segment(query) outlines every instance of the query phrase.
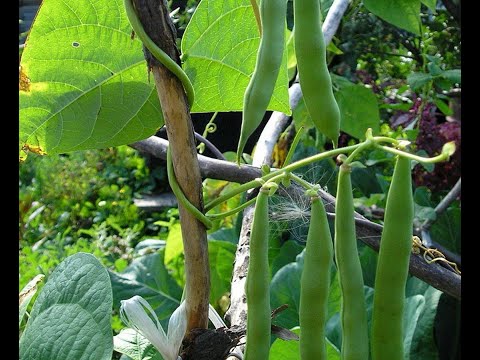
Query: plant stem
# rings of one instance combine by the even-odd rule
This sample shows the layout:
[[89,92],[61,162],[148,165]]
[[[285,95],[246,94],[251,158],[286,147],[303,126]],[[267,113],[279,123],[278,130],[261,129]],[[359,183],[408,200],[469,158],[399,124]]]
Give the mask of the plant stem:
[[[315,162],[334,156],[345,153],[348,153],[353,151],[365,143],[359,143],[351,146],[335,149],[318,154],[302,159],[283,168],[274,171],[260,178],[265,182],[275,177],[284,172],[292,172],[297,169]],[[248,190],[262,185],[262,181],[255,179],[255,180],[248,182],[229,192],[213,200],[205,205],[205,211],[208,211],[214,207],[234,196]]]
[[412,154],[393,148],[377,144],[376,146],[380,148],[385,151],[401,156],[406,157],[419,162],[424,163],[432,164],[433,163],[437,163],[445,160],[448,159],[448,155],[444,153],[442,153],[436,156],[431,158],[423,157]]

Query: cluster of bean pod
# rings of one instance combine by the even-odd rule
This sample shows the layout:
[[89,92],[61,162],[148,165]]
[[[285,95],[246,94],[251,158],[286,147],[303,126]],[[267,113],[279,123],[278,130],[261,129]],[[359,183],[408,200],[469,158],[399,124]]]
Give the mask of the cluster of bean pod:
[[[369,346],[367,320],[362,272],[357,250],[352,189],[350,176],[352,160],[358,152],[370,146],[375,146],[397,154],[397,158],[391,187],[388,193],[384,224],[376,274],[371,339],[372,360],[403,360],[403,314],[405,290],[412,240],[413,216],[413,201],[409,158],[423,159],[374,143],[384,141],[396,144],[396,140],[381,138],[374,139],[367,130],[367,140],[361,144],[328,152],[332,154],[353,151],[349,158],[344,157],[338,173],[335,225],[335,235],[333,243],[324,206],[315,188],[288,171],[303,165],[299,163],[286,166],[283,173],[267,175],[268,180],[256,179],[252,187],[259,182],[263,184],[257,196],[250,241],[250,258],[246,286],[248,312],[245,360],[268,360],[271,339],[271,319],[269,285],[270,279],[268,260],[268,197],[274,193],[280,181],[285,185],[292,178],[307,189],[306,194],[311,200],[311,217],[304,257],[304,266],[301,279],[299,318],[301,328],[300,341],[300,356],[302,360],[326,360],[325,324],[328,314],[327,308],[332,264],[336,263],[338,278],[342,293],[341,317],[342,337],[341,356],[343,360],[369,360]],[[331,81],[326,62],[325,47],[320,20],[319,0],[294,0],[295,42],[299,75],[305,103],[313,121],[319,130],[332,140],[336,148],[339,130],[340,114],[332,90]],[[244,96],[244,116],[237,156],[238,163],[247,139],[260,123],[270,100],[278,74],[284,49],[284,31],[287,0],[260,0],[260,22],[262,35],[255,70]],[[124,0],[126,11],[133,28],[148,49],[182,81],[190,106],[194,100],[193,87],[182,69],[155,45],[145,32],[137,16],[131,0]],[[178,200],[209,229],[212,221],[188,202],[176,182],[170,152],[168,152],[169,179]],[[427,160],[431,162],[443,161],[455,151],[454,145],[447,143],[441,155]],[[212,208],[219,198],[205,208]],[[238,213],[247,203],[234,210]],[[321,160],[318,156],[308,161]]]

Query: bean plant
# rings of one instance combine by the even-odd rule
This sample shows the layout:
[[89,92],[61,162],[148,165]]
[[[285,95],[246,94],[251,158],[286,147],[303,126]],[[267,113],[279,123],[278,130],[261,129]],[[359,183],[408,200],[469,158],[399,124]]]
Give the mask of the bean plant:
[[[413,153],[409,140],[379,135],[378,131],[366,126],[358,143],[340,147],[339,140],[343,114],[337,101],[328,68],[327,45],[322,28],[322,6],[327,2],[315,0],[294,0],[293,39],[299,82],[306,108],[317,133],[332,141],[333,147],[291,163],[299,139],[292,142],[283,166],[274,169],[265,163],[257,177],[211,199],[202,209],[192,203],[177,178],[170,144],[165,150],[169,183],[180,205],[201,224],[204,232],[212,228],[217,221],[241,212],[250,205],[255,207],[250,235],[249,260],[245,289],[247,311],[243,343],[239,340],[227,347],[221,358],[232,356],[249,360],[271,360],[272,313],[270,293],[269,244],[270,231],[269,198],[294,186],[299,187],[311,210],[300,282],[298,345],[294,359],[311,360],[333,359],[360,360],[405,359],[404,344],[405,292],[413,243],[413,196],[411,180],[411,162],[430,164],[447,161],[455,151],[455,143],[446,143],[438,156],[423,157]],[[193,112],[225,110],[225,102],[210,108],[207,99],[226,95],[207,88],[221,87],[220,70],[202,85],[202,57],[215,55],[216,48],[196,49],[189,36],[196,36],[197,43],[218,22],[238,11],[237,20],[245,17],[250,28],[245,36],[232,20],[232,33],[217,39],[221,51],[224,41],[234,48],[244,35],[246,42],[253,35],[256,43],[247,45],[234,59],[228,59],[230,48],[222,59],[240,68],[236,80],[224,88],[232,103],[227,110],[242,110],[243,115],[235,165],[240,169],[247,141],[259,126],[267,109],[289,112],[287,87],[286,55],[287,43],[286,32],[287,0],[242,0],[220,1],[202,0],[182,41],[182,66],[173,59],[150,37],[139,16],[139,8],[151,5],[165,7],[162,1],[106,0],[73,1],[45,0],[27,42],[20,69],[20,157],[24,158],[29,151],[41,154],[59,153],[88,148],[100,148],[141,141],[154,133],[164,122],[158,99],[144,69],[141,46],[170,72],[171,79],[180,82],[189,109]],[[148,300],[149,291],[139,291],[130,297],[120,296],[115,274],[111,274],[111,283],[104,268],[93,256],[77,253],[58,267],[35,302],[20,340],[20,359],[111,359],[112,349],[136,359],[159,358],[175,360],[193,358],[188,347],[194,335],[188,324],[193,312],[187,300],[193,296],[186,288],[169,310],[168,331],[163,331],[167,323]],[[395,162],[392,181],[388,191],[376,273],[371,329],[369,327],[361,262],[357,245],[357,232],[351,172],[362,165],[362,156],[375,151],[392,155]],[[338,174],[332,237],[321,187],[297,175],[298,170],[325,160],[334,161]],[[326,335],[332,269],[336,271],[341,297],[340,321],[341,347],[333,353]],[[128,328],[113,338],[108,323],[113,302]],[[21,294],[19,323],[21,324],[40,278],[36,278]],[[212,211],[239,194],[253,194],[240,205],[225,212]],[[216,329],[227,327],[211,305],[208,316]],[[107,35],[124,46],[111,55]],[[77,74],[76,61],[86,67],[91,77],[87,79]],[[249,69],[246,77],[238,58],[248,53]],[[195,34],[210,17],[217,19],[203,33]],[[52,48],[53,56],[45,50],[57,41],[62,47]],[[62,66],[53,69],[47,62],[63,61]],[[343,2],[335,0],[331,7],[338,10]],[[108,54],[102,59],[102,48]],[[66,27],[64,20],[73,22]]]

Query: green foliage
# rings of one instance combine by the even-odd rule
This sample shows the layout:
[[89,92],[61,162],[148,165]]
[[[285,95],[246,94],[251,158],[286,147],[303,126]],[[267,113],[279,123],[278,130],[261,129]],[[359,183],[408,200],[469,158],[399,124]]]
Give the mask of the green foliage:
[[140,334],[134,330],[129,328],[121,331],[118,335],[114,336],[113,340],[114,344],[114,350],[120,353],[127,355],[134,360],[163,360],[162,356],[159,353],[151,343],[145,338]]
[[[298,341],[285,341],[280,339],[276,339],[273,343],[270,350],[270,360],[297,360],[299,352],[299,345]],[[339,349],[334,346],[328,339],[326,339],[327,349],[327,360],[340,360],[340,353]],[[300,336],[301,331],[300,327],[295,327],[291,330],[295,333]]]
[[[139,156],[132,148],[125,147],[98,151],[75,152],[65,156],[30,157],[20,165],[19,189],[20,289],[37,274],[42,273],[48,276],[52,269],[66,257],[79,251],[93,253],[105,265],[114,269],[125,261],[131,258],[134,246],[143,237],[151,233],[157,235],[162,228],[152,223],[160,217],[153,219],[151,214],[143,214],[133,205],[133,198],[137,193],[150,191],[156,183],[146,167],[145,159]],[[162,214],[160,218],[166,216],[170,214]]]
[[25,81],[20,90],[20,141],[21,157],[27,156],[23,150],[49,154],[127,144],[150,136],[164,124],[158,98],[153,84],[148,81],[140,40],[131,38],[131,28],[126,17],[122,1],[89,0],[66,2],[59,0],[49,0],[42,5],[29,36],[21,61],[21,75]]
[[129,266],[120,273],[109,271],[112,284],[113,298],[113,306],[116,311],[120,306],[120,301],[128,299],[135,295],[143,297],[152,307],[163,325],[166,325],[170,316],[180,303],[182,291],[168,271],[164,264],[164,250],[160,250],[159,252],[142,256],[133,260]]
[[57,267],[43,288],[35,303],[25,330],[20,340],[20,359],[24,360],[33,359],[44,360],[51,359],[92,359],[107,360],[111,359],[113,347],[112,334],[110,322],[112,303],[112,291],[106,270],[92,254],[78,253],[68,258]]
[[364,4],[367,9],[384,20],[392,24],[415,34],[420,34],[420,12],[421,0],[365,0]]
[[[195,102],[192,108],[192,112],[241,111],[243,106],[243,95],[253,72],[260,39],[253,11],[249,0],[230,0],[221,2],[209,0],[203,0],[198,6],[184,33],[181,46],[184,62],[184,69],[194,85],[195,93]],[[291,113],[288,101],[287,54],[285,50],[282,63],[274,91],[268,109],[281,111],[287,114]]]

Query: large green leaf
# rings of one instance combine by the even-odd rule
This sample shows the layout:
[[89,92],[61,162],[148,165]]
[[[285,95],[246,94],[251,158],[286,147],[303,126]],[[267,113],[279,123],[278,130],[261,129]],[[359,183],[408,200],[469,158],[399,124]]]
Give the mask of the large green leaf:
[[384,20],[398,27],[409,31],[420,36],[420,14],[421,0],[365,0],[364,4],[367,9]]
[[[280,339],[276,339],[273,343],[270,350],[269,359],[274,360],[298,360],[300,352],[299,347],[299,341],[291,340],[287,341]],[[338,349],[327,339],[326,340],[327,355],[326,360],[340,360],[340,353]],[[300,327],[296,327],[291,330],[298,335],[300,335]]]
[[146,255],[133,260],[131,264],[121,273],[109,272],[111,278],[113,293],[113,304],[115,309],[120,308],[120,301],[128,299],[135,295],[142,296],[152,306],[160,321],[165,325],[173,312],[179,306],[182,290],[168,272],[164,264],[164,248],[157,253]]
[[[20,148],[29,149],[38,153],[58,153],[93,148],[101,148],[129,143],[151,136],[163,123],[159,101],[152,80],[150,84],[140,40],[131,38],[132,31],[125,14],[122,0],[49,0],[42,4],[26,43],[21,62],[20,101]],[[21,157],[25,156],[22,150]]]
[[162,356],[148,340],[133,329],[128,328],[123,330],[113,338],[114,344],[114,350],[120,353],[124,354],[128,356],[133,360],[163,360]]
[[84,253],[78,253],[65,259],[54,271],[40,293],[35,303],[25,331],[20,340],[20,360],[65,360],[88,359],[111,360],[113,348],[113,340],[111,327],[112,291],[107,271],[93,255]]
[[[241,111],[243,107],[243,95],[253,73],[260,40],[258,29],[252,8],[249,0],[226,0],[222,1],[208,0],[201,0],[185,31],[181,45],[183,56],[185,60],[184,69],[194,85],[195,93],[195,101],[191,112],[236,111]],[[287,114],[291,114],[288,98],[287,52],[285,47],[281,68],[270,104],[267,109],[280,111]]]
[[358,139],[364,139],[367,128],[372,128],[374,134],[379,132],[380,119],[378,106],[376,98],[372,91],[364,86],[359,84],[360,85],[345,86],[335,93],[335,95],[341,114],[341,122],[340,126],[341,130]]

